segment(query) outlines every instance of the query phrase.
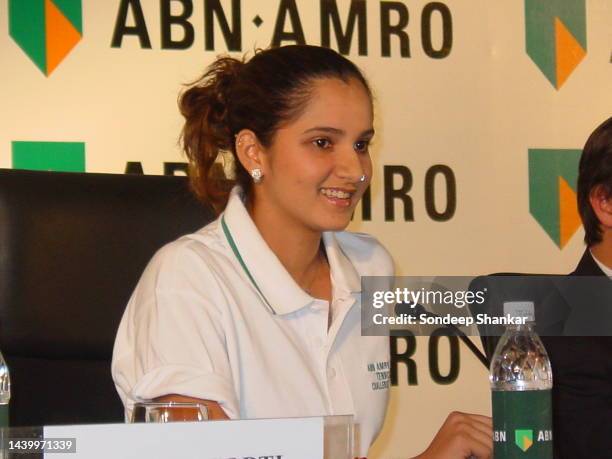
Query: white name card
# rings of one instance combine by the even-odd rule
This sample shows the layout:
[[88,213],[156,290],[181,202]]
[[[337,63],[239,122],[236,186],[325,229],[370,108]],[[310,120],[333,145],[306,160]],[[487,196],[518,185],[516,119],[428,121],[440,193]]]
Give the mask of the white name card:
[[[161,424],[146,423],[136,424],[116,424],[53,426],[44,426],[44,436],[47,441],[55,438],[76,439],[76,454],[66,454],[66,459],[166,459],[171,458],[196,459],[323,459],[324,441],[324,419],[320,417],[302,418],[189,422],[181,422]],[[57,455],[46,451],[45,458],[59,459]]]

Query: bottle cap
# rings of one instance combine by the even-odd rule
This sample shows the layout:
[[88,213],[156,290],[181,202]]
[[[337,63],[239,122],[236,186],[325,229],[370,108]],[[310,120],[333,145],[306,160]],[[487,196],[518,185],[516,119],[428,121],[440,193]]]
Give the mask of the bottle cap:
[[528,301],[514,301],[510,302],[503,302],[503,309],[504,315],[509,315],[514,318],[515,317],[526,317],[527,321],[531,322],[535,321],[534,302]]

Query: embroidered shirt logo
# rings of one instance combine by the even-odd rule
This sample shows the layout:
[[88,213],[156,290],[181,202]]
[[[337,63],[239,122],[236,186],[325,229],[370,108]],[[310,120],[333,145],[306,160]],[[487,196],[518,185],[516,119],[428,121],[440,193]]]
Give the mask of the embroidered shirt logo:
[[368,371],[372,376],[372,380],[371,385],[372,390],[383,390],[389,388],[390,380],[390,361],[380,361],[368,363],[367,367]]

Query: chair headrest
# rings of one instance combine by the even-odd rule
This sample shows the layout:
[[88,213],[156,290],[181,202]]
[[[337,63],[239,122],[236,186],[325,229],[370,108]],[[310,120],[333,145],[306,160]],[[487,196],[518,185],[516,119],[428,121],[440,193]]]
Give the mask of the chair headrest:
[[192,232],[214,219],[213,210],[197,203],[190,193],[186,177],[143,176],[133,175],[38,172],[0,169],[0,348],[4,353],[20,356],[90,358],[110,358],[116,329],[128,299],[145,265],[159,247],[183,234]]

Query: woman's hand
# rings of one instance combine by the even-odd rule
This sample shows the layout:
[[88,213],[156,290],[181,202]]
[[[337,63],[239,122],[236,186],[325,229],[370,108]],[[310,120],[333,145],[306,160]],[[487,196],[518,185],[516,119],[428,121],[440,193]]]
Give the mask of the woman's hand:
[[463,459],[468,458],[487,459],[492,457],[493,441],[492,420],[488,417],[479,415],[456,412],[451,412],[427,449],[415,459]]

